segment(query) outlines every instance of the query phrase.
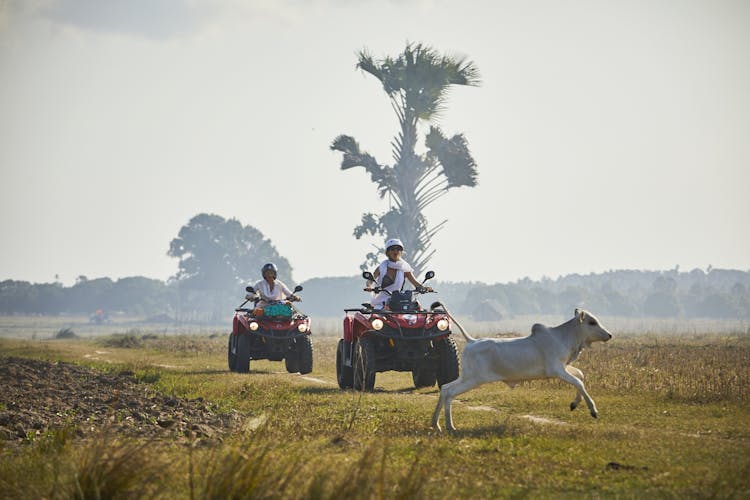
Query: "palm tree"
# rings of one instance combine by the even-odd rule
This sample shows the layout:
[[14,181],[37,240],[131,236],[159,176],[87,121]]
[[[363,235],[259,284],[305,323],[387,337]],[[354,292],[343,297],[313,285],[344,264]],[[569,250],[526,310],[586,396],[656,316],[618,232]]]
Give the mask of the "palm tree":
[[[389,197],[391,208],[383,214],[363,213],[361,224],[354,229],[357,240],[366,234],[401,238],[410,252],[409,260],[417,271],[423,269],[435,252],[431,247],[431,239],[445,225],[447,219],[431,227],[423,213],[426,208],[453,188],[464,186],[477,186],[477,166],[470,153],[465,137],[461,133],[448,138],[439,127],[431,124],[424,143],[426,150],[422,155],[416,153],[418,126],[420,122],[434,122],[444,109],[449,88],[453,85],[479,86],[479,73],[474,63],[464,58],[438,54],[435,49],[425,45],[407,43],[405,50],[395,58],[387,57],[378,61],[366,50],[359,51],[357,67],[380,81],[399,120],[400,130],[391,142],[394,162],[392,166],[381,164],[371,155],[362,150],[354,137],[340,134],[332,143],[331,149],[343,153],[341,170],[357,167],[364,167],[377,187],[380,198]],[[377,253],[368,253],[363,269],[377,260]]]

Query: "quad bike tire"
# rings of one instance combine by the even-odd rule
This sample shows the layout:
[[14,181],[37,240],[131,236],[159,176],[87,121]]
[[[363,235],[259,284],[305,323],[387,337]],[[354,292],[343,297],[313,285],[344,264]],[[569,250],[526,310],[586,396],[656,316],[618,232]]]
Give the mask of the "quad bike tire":
[[412,370],[412,376],[414,384],[416,388],[420,388],[431,387],[435,385],[436,381],[436,373],[434,369],[424,368],[416,368]]
[[446,384],[455,380],[459,377],[460,367],[460,361],[457,347],[455,341],[451,338],[447,338],[439,342],[439,354],[438,367],[436,375],[438,386],[441,387]]
[[237,352],[235,364],[235,371],[239,373],[249,373],[250,353],[250,340],[247,334],[239,334],[237,340]]
[[344,348],[345,346],[343,338],[338,343],[336,357],[336,367],[337,381],[340,389],[351,389],[353,386],[353,368],[345,365],[344,362]]
[[371,339],[365,338],[361,338],[356,342],[354,363],[353,386],[355,390],[369,392],[373,391],[374,387],[376,371],[375,346]]
[[[230,333],[229,337],[228,346],[228,353],[227,355],[228,367],[230,371],[236,371],[237,349],[236,340],[238,338]],[[232,344],[234,339],[234,345]]]
[[299,366],[299,361],[298,354],[296,350],[292,350],[287,353],[284,359],[286,369],[288,373],[296,373],[300,371]]
[[307,374],[312,372],[313,368],[313,347],[310,335],[304,335],[296,339],[296,351],[298,363],[298,370],[300,374]]

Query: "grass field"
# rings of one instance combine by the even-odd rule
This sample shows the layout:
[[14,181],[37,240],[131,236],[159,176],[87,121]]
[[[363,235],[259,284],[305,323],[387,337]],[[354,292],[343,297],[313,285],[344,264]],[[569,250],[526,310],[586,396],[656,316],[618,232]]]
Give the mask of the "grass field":
[[45,318],[3,319],[0,327],[13,338],[0,339],[0,355],[70,361],[109,371],[129,371],[164,393],[183,398],[205,398],[224,412],[236,411],[244,423],[221,442],[142,440],[125,439],[104,431],[94,439],[73,439],[63,430],[30,437],[26,445],[0,449],[0,488],[10,497],[30,498],[97,497],[220,498],[437,498],[576,497],[687,497],[750,498],[750,337],[741,328],[727,333],[710,332],[622,334],[610,326],[614,339],[584,352],[576,364],[586,375],[587,387],[600,411],[599,419],[592,419],[585,408],[570,412],[567,407],[575,393],[570,387],[554,381],[536,381],[511,390],[503,384],[490,384],[462,395],[453,407],[457,433],[437,433],[428,424],[437,399],[437,388],[413,390],[409,373],[384,373],[377,376],[375,393],[340,392],[335,382],[335,336],[315,334],[314,372],[306,376],[287,374],[280,362],[252,361],[250,374],[236,374],[226,371],[226,333],[205,331],[176,335],[146,335],[159,327],[120,330],[108,325],[104,335],[72,340],[49,340],[49,332],[62,325],[42,326]]

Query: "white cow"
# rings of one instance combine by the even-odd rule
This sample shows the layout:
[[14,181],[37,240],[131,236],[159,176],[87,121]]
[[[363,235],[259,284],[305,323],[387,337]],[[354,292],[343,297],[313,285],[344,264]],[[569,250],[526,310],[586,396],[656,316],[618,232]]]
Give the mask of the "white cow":
[[503,381],[512,388],[522,381],[549,378],[558,378],[574,386],[578,393],[570,406],[571,410],[575,409],[583,397],[594,419],[598,414],[595,404],[583,386],[583,372],[569,364],[577,359],[583,348],[589,346],[592,342],[609,340],[612,336],[593,315],[586,311],[576,309],[574,318],[556,327],[534,324],[531,335],[520,338],[498,339],[475,339],[468,335],[457,321],[451,317],[468,342],[462,353],[462,374],[455,380],[442,386],[439,399],[432,420],[432,425],[440,430],[439,420],[441,407],[445,406],[446,427],[450,430],[455,430],[451,413],[451,403],[456,396],[488,382]]

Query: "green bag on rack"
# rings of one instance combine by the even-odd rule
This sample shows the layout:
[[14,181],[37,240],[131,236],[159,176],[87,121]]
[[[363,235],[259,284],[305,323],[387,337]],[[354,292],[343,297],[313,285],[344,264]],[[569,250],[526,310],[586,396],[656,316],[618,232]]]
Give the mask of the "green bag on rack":
[[290,318],[292,315],[292,309],[290,305],[282,303],[276,304],[270,304],[264,307],[264,316],[281,317]]

